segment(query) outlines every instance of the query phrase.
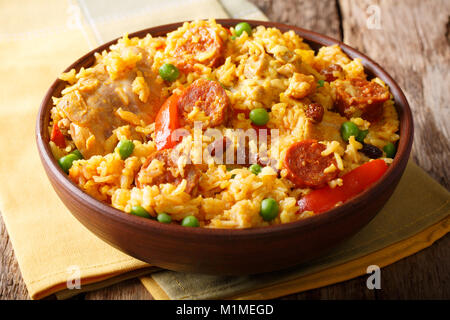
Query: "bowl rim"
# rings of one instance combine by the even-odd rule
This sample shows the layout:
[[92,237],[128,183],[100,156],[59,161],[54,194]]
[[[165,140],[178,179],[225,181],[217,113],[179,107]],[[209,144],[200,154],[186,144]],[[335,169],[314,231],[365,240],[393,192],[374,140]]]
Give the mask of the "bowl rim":
[[[409,158],[412,145],[414,131],[412,113],[405,95],[397,83],[380,65],[364,54],[336,39],[305,29],[287,24],[257,20],[239,19],[216,19],[217,23],[228,27],[244,21],[253,26],[275,27],[283,31],[292,30],[307,42],[325,46],[336,44],[351,58],[361,58],[365,70],[379,77],[388,84],[400,117],[400,139],[398,143],[396,156],[381,179],[352,199],[337,207],[320,214],[302,220],[265,227],[238,229],[212,228],[187,228],[180,225],[159,223],[155,220],[138,217],[124,212],[94,198],[83,191],[69,179],[59,166],[53,156],[48,142],[43,138],[48,132],[48,124],[44,121],[49,118],[50,107],[46,108],[52,98],[54,92],[64,81],[56,79],[47,91],[38,110],[35,132],[37,145],[43,164],[47,166],[49,173],[67,190],[72,193],[72,196],[83,202],[97,214],[128,226],[151,232],[156,231],[168,234],[176,232],[182,237],[195,238],[202,236],[217,238],[237,237],[246,239],[263,237],[268,234],[283,233],[316,228],[353,214],[351,208],[357,206],[381,195],[388,186],[394,182],[397,175],[402,172]],[[149,32],[154,36],[160,36],[173,31],[184,23],[184,21],[144,29],[129,34],[129,38],[137,36],[142,37]],[[107,49],[121,38],[116,38],[90,51],[77,60],[64,70],[65,73],[73,68],[78,70],[92,59],[95,53]]]

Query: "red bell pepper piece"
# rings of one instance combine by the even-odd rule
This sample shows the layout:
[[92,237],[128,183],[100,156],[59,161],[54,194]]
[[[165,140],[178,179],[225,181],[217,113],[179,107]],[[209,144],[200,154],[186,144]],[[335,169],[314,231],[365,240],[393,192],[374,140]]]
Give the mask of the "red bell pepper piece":
[[155,139],[157,150],[171,148],[179,142],[171,135],[179,126],[179,119],[177,105],[180,96],[173,94],[164,103],[160,109],[156,117],[155,122]]
[[358,167],[342,176],[343,185],[332,188],[328,186],[315,190],[300,199],[298,202],[300,208],[299,212],[312,211],[317,214],[327,211],[335,207],[336,204],[345,202],[354,197],[369,187],[383,176],[388,167],[384,160],[378,159],[366,163]]
[[66,144],[64,136],[61,132],[56,122],[53,125],[51,136],[50,140],[56,144],[54,145],[56,145],[61,148],[65,148],[66,146]]

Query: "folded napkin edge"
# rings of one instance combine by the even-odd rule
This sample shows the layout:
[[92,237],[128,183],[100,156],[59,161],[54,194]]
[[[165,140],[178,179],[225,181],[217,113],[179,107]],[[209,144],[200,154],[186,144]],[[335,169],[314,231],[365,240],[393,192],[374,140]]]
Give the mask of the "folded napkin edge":
[[[382,268],[416,253],[425,248],[429,247],[436,241],[446,235],[450,230],[450,215],[447,216],[431,226],[408,238],[390,245],[384,248],[353,260],[292,280],[286,281],[232,296],[224,299],[231,300],[248,300],[272,299],[287,295],[301,292],[334,284],[355,278],[365,274],[369,265],[376,265]],[[151,276],[140,277],[141,282],[154,298],[158,300],[166,300],[171,299],[167,294]]]
[[[43,290],[39,283],[43,282],[50,278],[54,278],[56,275],[67,274],[66,270],[52,274],[49,274],[37,280],[26,283],[27,289],[32,300],[37,300],[67,289],[67,282],[63,281],[57,282],[55,285],[47,287]],[[81,286],[89,285],[97,282],[101,282],[120,275],[147,268],[157,268],[142,262],[142,265],[133,265],[117,270],[103,273],[96,275],[81,277]],[[100,267],[109,267],[126,263],[132,264],[136,262],[135,258],[130,258],[119,260],[115,262],[94,265],[80,269],[80,272],[93,269]]]

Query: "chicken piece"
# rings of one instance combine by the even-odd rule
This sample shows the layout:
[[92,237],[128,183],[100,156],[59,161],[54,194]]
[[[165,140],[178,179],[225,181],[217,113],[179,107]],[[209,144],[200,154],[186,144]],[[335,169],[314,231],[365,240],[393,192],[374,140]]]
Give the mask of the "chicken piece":
[[316,85],[316,81],[314,77],[310,75],[306,75],[299,73],[294,73],[289,82],[289,86],[287,90],[286,89],[286,94],[292,98],[297,99],[301,99],[307,96],[315,91]]
[[344,143],[340,134],[340,128],[342,124],[348,120],[339,114],[334,112],[324,112],[321,123],[315,123],[311,121],[307,121],[305,126],[304,133],[304,139],[314,139],[320,141],[338,141]]
[[253,55],[248,58],[245,62],[244,70],[244,74],[247,79],[253,79],[256,77],[262,77],[267,69],[269,65],[269,57],[267,54],[263,53],[260,55]]
[[[152,122],[162,103],[162,85],[156,82],[156,75],[151,72],[150,68],[151,62],[142,49],[141,54],[145,57],[132,69],[126,70],[121,76],[112,80],[106,66],[101,62],[96,65],[86,78],[80,79],[78,83],[58,101],[56,107],[60,113],[70,120],[71,135],[75,144],[86,159],[94,155],[105,155],[113,150],[105,142],[111,136],[114,129],[127,124],[134,125],[142,120],[145,125]],[[141,99],[136,93],[136,82],[133,89],[133,82],[139,77],[142,86],[142,78],[146,81],[146,92],[145,99]],[[123,114],[133,116],[133,121],[128,120]],[[82,84],[87,83],[96,83],[96,85],[87,87]],[[121,108],[120,112],[116,111]]]

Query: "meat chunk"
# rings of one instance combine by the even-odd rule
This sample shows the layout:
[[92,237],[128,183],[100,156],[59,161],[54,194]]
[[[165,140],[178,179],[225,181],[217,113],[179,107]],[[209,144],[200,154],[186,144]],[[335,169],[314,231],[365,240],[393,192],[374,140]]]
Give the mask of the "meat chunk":
[[318,103],[312,103],[308,105],[305,111],[305,113],[307,117],[311,121],[316,124],[321,122],[323,118],[324,113],[324,109],[322,105]]
[[[138,188],[142,188],[148,185],[158,185],[168,183],[177,185],[181,183],[184,178],[187,182],[185,192],[191,194],[195,194],[197,191],[198,184],[201,173],[198,167],[193,164],[187,164],[184,168],[183,172],[178,172],[177,159],[178,159],[177,154],[172,151],[172,149],[164,149],[166,150],[157,151],[150,155],[142,166],[135,179],[135,183]],[[154,159],[158,160],[156,164],[152,164]]]
[[288,88],[285,93],[292,98],[297,99],[301,99],[307,96],[315,91],[316,85],[316,81],[313,75],[306,75],[299,73],[295,73],[290,79]]
[[[153,122],[156,114],[162,103],[162,86],[155,81],[156,77],[150,70],[150,62],[146,61],[138,65],[135,69],[131,69],[124,73],[120,77],[113,80],[108,73],[104,64],[100,63],[96,65],[86,78],[80,79],[73,89],[63,95],[56,105],[56,109],[71,121],[71,136],[78,149],[86,159],[94,155],[104,155],[112,151],[106,142],[112,134],[113,130],[121,126],[129,124],[133,125],[142,120],[146,124]],[[141,78],[145,79],[148,90],[144,103],[137,94],[133,92],[133,83],[137,76],[142,73]],[[130,115],[129,120],[122,115]],[[87,88],[86,83],[94,84]],[[118,115],[119,108],[121,109]]]
[[332,64],[327,67],[321,70],[320,73],[325,76],[326,80],[326,81],[331,82],[337,79],[340,74],[342,74],[343,70],[343,69],[340,65],[336,64]]
[[176,61],[176,65],[182,72],[187,73],[191,72],[195,70],[195,64],[199,63],[209,67],[216,67],[223,63],[225,46],[223,41],[217,31],[212,28],[204,26],[196,26],[198,27],[189,28],[176,42],[175,48],[173,48],[173,53],[169,51],[169,54],[173,54]]
[[336,141],[343,142],[340,132],[340,128],[342,124],[348,120],[338,113],[334,112],[326,112],[323,116],[321,123],[314,123],[311,121],[307,121],[305,125],[304,130],[303,139],[312,139],[320,141]]
[[369,121],[375,121],[379,119],[382,114],[383,107],[383,103],[389,99],[389,92],[387,88],[382,86],[375,82],[358,78],[354,78],[349,80],[339,80],[335,82],[336,88],[336,97],[335,106],[339,113],[349,119],[353,117],[360,117]]
[[[321,154],[327,147],[316,140],[304,140],[293,144],[288,149],[285,156],[284,165],[288,172],[287,178],[291,181],[298,187],[311,187],[315,188],[320,187],[337,177],[339,171],[337,168],[337,164],[333,154],[322,156]],[[334,170],[325,170],[334,164]]]
[[245,62],[244,69],[244,74],[247,79],[254,79],[255,77],[262,76],[263,74],[267,69],[269,65],[270,60],[267,54],[263,53],[259,55],[253,55],[248,58]]
[[230,101],[228,96],[225,91],[219,83],[215,81],[211,81],[202,78],[195,81],[183,92],[178,101],[178,113],[180,117],[180,125],[182,126],[186,125],[193,126],[193,120],[189,119],[188,116],[196,106],[201,111],[202,111],[210,118],[208,123],[205,123],[206,127],[215,127],[223,124],[226,120],[228,114],[228,110],[230,106]]

